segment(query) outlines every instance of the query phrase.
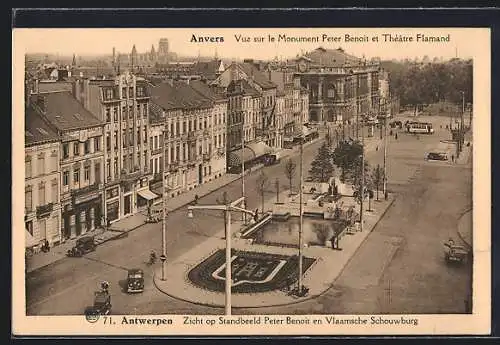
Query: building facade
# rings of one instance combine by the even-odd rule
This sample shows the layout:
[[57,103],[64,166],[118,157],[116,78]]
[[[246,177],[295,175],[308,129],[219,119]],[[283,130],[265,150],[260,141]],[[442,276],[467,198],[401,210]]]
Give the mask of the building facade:
[[329,122],[338,123],[344,121],[355,121],[365,116],[377,115],[379,102],[379,64],[349,55],[342,49],[325,49],[320,47],[294,60],[294,64],[301,81],[301,85],[307,89],[309,94],[309,116],[310,122]]
[[147,207],[151,196],[149,189],[150,171],[149,118],[149,96],[146,81],[130,73],[126,72],[112,79],[102,80],[89,80],[77,81],[75,88],[75,95],[91,113],[105,123],[104,130],[105,141],[103,146],[105,164],[104,168],[105,178],[104,212],[106,221],[110,223],[131,215]]
[[26,248],[33,248],[37,251],[47,240],[50,246],[56,245],[62,242],[61,225],[60,180],[60,149],[59,136],[44,120],[36,110],[28,104],[25,113],[25,210]]
[[[204,183],[220,177],[225,174],[226,166],[225,148],[226,142],[227,100],[217,95],[201,84],[195,84],[173,81],[149,87],[153,98],[151,117],[155,118],[154,122],[160,124],[158,130],[164,125],[166,132],[165,138],[166,152],[165,164],[167,183],[170,198],[192,189]],[[161,189],[156,187],[153,192],[161,194]],[[164,162],[160,159],[160,170]]]
[[104,160],[103,145],[103,123],[84,108],[82,104],[76,100],[70,92],[63,92],[38,93],[32,97],[32,103],[35,108],[53,128],[61,139],[60,145],[60,196],[62,219],[62,241],[82,235],[99,227],[102,221],[103,203]]

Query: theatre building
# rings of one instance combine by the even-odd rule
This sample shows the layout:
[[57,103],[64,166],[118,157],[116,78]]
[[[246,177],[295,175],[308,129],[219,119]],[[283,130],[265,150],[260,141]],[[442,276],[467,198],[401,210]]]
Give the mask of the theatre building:
[[32,96],[32,102],[36,108],[53,128],[61,139],[60,156],[62,224],[62,234],[63,240],[74,238],[96,229],[101,223],[101,218],[103,207],[103,183],[104,171],[103,166],[104,162],[103,147],[103,123],[86,110],[80,102],[74,98],[70,92],[64,91],[60,92],[40,93]]
[[368,115],[377,115],[379,102],[379,62],[373,62],[347,54],[343,49],[327,49],[320,47],[297,58],[294,63],[300,79],[301,85],[306,88],[309,95],[309,120],[313,123],[327,122],[332,123],[340,123],[344,121],[356,121]]
[[104,212],[106,216],[106,222],[110,223],[134,214],[142,209],[146,209],[150,198],[149,184],[150,176],[149,167],[150,147],[148,142],[149,138],[149,97],[145,80],[130,73],[126,72],[101,79],[81,80],[76,83],[74,91],[75,95],[92,114],[104,123],[104,141],[103,145],[105,168],[104,167],[105,177]]
[[61,218],[59,182],[59,138],[56,132],[45,122],[37,111],[28,105],[25,112],[25,230],[26,248],[38,251],[46,240],[51,246],[61,243]]

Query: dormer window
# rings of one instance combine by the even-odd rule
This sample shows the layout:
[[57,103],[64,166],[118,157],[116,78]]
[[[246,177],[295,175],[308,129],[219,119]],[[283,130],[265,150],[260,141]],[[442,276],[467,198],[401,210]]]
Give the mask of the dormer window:
[[113,98],[113,89],[109,88],[107,88],[106,90],[105,88],[104,96],[105,100],[112,100]]

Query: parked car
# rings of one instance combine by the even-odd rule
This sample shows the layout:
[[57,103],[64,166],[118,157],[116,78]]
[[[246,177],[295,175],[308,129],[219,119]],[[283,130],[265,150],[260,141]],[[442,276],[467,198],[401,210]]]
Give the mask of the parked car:
[[448,160],[448,156],[446,153],[438,152],[431,152],[426,156],[427,160],[433,160],[446,161]]
[[129,269],[128,272],[127,276],[126,289],[127,293],[132,293],[143,292],[144,290],[144,272],[140,269]]
[[84,236],[78,239],[77,240],[75,246],[71,249],[67,251],[67,256],[76,257],[80,257],[85,254],[92,251],[95,251],[96,247],[95,239],[94,236],[90,235],[88,236]]

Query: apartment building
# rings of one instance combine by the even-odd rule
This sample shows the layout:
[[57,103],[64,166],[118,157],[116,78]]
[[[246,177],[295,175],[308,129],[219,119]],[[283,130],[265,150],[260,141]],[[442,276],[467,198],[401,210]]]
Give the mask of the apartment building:
[[104,130],[105,190],[104,212],[106,216],[106,221],[111,223],[135,213],[147,207],[148,203],[154,196],[149,189],[150,171],[149,118],[149,95],[146,81],[126,71],[112,78],[104,79],[78,80],[75,84],[75,95],[93,115],[105,123]]
[[[150,92],[152,97],[151,108],[151,117],[157,132],[164,126],[166,133],[163,139],[166,146],[165,168],[167,173],[167,184],[169,191],[169,196],[173,197],[185,191],[190,190],[208,181],[222,176],[226,171],[225,153],[226,141],[227,101],[222,97],[201,84],[191,85],[191,83],[169,81],[156,85],[150,85]],[[163,161],[160,156],[154,158],[159,158],[160,170],[163,165]],[[154,193],[161,193],[161,189],[155,186]],[[159,145],[164,144],[162,139]]]
[[95,229],[102,223],[104,167],[103,136],[104,123],[87,111],[79,101],[75,99],[71,93],[66,91],[57,92],[39,93],[32,96],[32,105],[35,109],[48,123],[61,139],[60,144],[59,166],[60,174],[60,199],[62,211],[62,241],[79,236]]
[[61,227],[60,184],[60,159],[59,154],[60,146],[58,133],[49,126],[38,112],[28,104],[25,110],[25,215],[24,219],[25,225],[25,247],[38,250],[47,240],[50,246],[56,245],[62,242]]

